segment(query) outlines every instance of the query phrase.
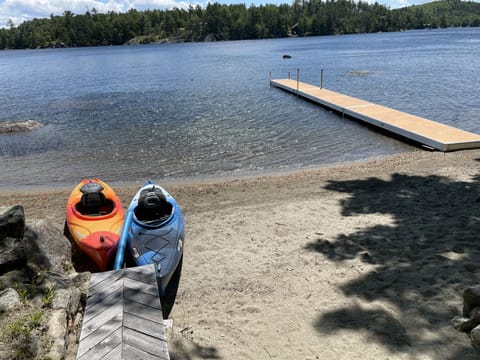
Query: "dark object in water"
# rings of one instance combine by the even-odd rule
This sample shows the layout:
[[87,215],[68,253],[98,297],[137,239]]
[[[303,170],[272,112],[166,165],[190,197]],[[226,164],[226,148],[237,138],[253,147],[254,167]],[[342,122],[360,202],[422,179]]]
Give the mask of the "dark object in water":
[[284,54],[283,57],[283,59],[291,59],[292,57],[292,56],[288,54]]

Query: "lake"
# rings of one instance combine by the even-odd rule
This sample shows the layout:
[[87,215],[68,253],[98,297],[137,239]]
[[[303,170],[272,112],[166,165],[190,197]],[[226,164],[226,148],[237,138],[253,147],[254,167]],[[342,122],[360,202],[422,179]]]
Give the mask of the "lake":
[[[0,51],[0,121],[34,119],[46,126],[26,134],[0,135],[0,187],[19,185],[73,185],[83,178],[96,176],[108,182],[127,182],[151,179],[159,181],[211,177],[236,176],[284,170],[308,168],[372,158],[417,150],[412,147],[280,90],[269,87],[269,73],[274,78],[294,77],[299,68],[301,81],[318,84],[322,68],[325,88],[384,105],[480,134],[479,108],[478,63],[480,56],[480,27],[386,33],[208,43],[159,44],[136,46]],[[292,59],[283,59],[284,54],[290,54]]]

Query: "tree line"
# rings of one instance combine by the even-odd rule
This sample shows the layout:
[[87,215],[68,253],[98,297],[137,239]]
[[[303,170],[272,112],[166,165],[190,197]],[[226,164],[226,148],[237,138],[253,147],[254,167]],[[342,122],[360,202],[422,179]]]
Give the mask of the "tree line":
[[133,9],[125,13],[110,12],[100,13],[93,9],[79,15],[66,11],[60,16],[53,16],[24,22],[17,26],[10,20],[6,28],[0,29],[0,49],[16,49],[54,47],[71,47],[113,45],[170,41],[182,41],[186,42],[277,38],[281,37],[398,31],[402,30],[458,26],[480,26],[480,3],[455,0],[443,0],[421,5],[392,10],[378,3],[370,4],[363,1],[355,2],[351,0],[294,0],[293,4],[249,6],[238,4],[228,5],[210,2],[206,7],[191,6],[187,9],[155,10],[138,11]]

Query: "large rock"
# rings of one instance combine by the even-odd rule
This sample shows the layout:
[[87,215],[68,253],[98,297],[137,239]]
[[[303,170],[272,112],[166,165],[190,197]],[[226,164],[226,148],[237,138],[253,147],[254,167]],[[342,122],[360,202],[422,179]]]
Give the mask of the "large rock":
[[44,220],[40,220],[29,223],[25,233],[25,240],[28,258],[28,265],[36,271],[46,270],[57,273],[68,273],[73,271],[71,244],[65,236],[62,229],[60,229],[53,224]]
[[454,327],[456,329],[463,332],[468,332],[479,325],[480,323],[480,307],[475,307],[475,308],[471,310],[469,318],[457,316],[452,319],[452,324]]
[[476,326],[478,327],[473,328],[471,332],[470,333],[470,337],[472,346],[476,348],[480,348],[480,326]]
[[[5,324],[6,319],[9,315],[8,309],[18,311],[25,316],[30,316],[32,311],[42,308],[45,327],[41,334],[35,335],[35,340],[30,343],[29,352],[35,356],[31,358],[71,359],[75,358],[81,325],[82,311],[88,292],[89,273],[76,273],[73,268],[71,246],[69,241],[64,235],[63,230],[45,220],[29,221],[26,227],[23,207],[18,205],[6,211],[0,218],[0,281],[6,289],[0,293],[0,323]],[[10,358],[2,355],[11,353],[15,346],[15,342],[10,343],[0,343],[0,358]],[[18,287],[23,290],[27,290],[25,299],[14,288]],[[25,302],[27,306],[19,306]]]
[[40,123],[36,121],[32,120],[25,120],[21,121],[18,121],[0,122],[0,134],[8,133],[21,132],[26,132],[31,131],[35,129],[43,127],[44,126]]
[[50,271],[58,273],[68,273],[73,272],[71,245],[67,238],[64,235],[63,230],[44,220],[40,220],[32,222],[26,227],[25,223],[24,208],[20,205],[16,205],[0,216],[0,275],[9,271],[16,269],[24,269],[26,265],[36,273],[44,271]]
[[65,309],[58,309],[50,312],[48,321],[47,334],[46,333],[47,338],[51,339],[50,350],[46,357],[50,359],[63,359],[65,356],[68,325],[67,318],[67,314]]
[[464,290],[463,295],[463,316],[466,317],[470,317],[471,314],[470,314],[472,310],[476,307],[480,307],[480,287],[471,287]]
[[23,238],[25,227],[25,219],[24,210],[23,206],[19,205],[15,205],[3,214],[0,217],[0,246],[5,238]]
[[0,292],[0,311],[7,311],[11,310],[21,303],[21,300],[19,295],[16,290],[12,288],[8,288],[3,290]]
[[26,256],[23,238],[25,230],[25,223],[24,210],[22,206],[18,205],[13,207],[0,216],[0,275],[18,268],[26,267]]

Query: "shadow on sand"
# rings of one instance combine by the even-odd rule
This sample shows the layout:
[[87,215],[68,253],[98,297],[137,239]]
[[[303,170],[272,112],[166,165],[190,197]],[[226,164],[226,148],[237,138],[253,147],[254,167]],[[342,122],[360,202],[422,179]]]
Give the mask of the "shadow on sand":
[[[470,181],[456,181],[440,176],[412,176],[395,174],[388,180],[376,178],[348,181],[331,181],[325,188],[329,190],[348,194],[348,198],[341,202],[342,217],[360,217],[367,214],[382,214],[391,216],[392,225],[379,224],[359,229],[354,232],[340,235],[333,239],[317,238],[306,246],[308,250],[318,252],[333,261],[342,262],[355,258],[365,263],[376,265],[374,270],[364,272],[354,280],[338,285],[344,295],[372,305],[367,307],[358,305],[331,312],[315,320],[315,327],[321,333],[330,333],[352,328],[365,334],[366,341],[375,341],[390,349],[394,353],[408,353],[414,356],[429,356],[436,359],[480,359],[480,353],[471,347],[468,337],[456,331],[450,324],[452,317],[461,313],[462,293],[465,288],[480,285],[480,175]],[[377,299],[385,306],[376,306]]]

